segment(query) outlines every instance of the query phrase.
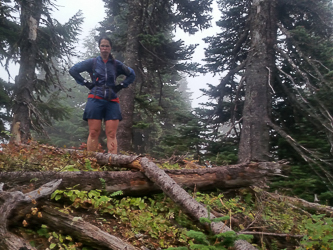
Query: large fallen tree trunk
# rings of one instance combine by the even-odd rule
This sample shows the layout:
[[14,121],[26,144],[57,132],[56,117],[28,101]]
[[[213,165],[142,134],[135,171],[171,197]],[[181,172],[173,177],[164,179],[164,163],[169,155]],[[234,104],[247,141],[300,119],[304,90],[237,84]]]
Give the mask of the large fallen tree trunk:
[[[24,193],[24,189],[32,189],[46,182],[56,179],[63,179],[59,189],[63,189],[75,186],[76,189],[84,190],[99,189],[104,189],[110,192],[121,191],[126,195],[144,195],[163,191],[155,183],[147,178],[143,172],[120,171],[90,172],[83,171],[81,172],[0,172],[0,181],[6,184],[5,188],[8,190],[17,190],[18,186]],[[275,163],[253,163],[249,164],[240,164],[214,168],[200,169],[165,170],[165,173],[184,189],[199,190],[201,191],[218,189],[223,190],[250,186],[264,184],[269,176],[279,173],[280,169],[279,165]],[[125,162],[118,166],[126,166]],[[129,162],[133,159],[129,157]]]
[[47,206],[43,206],[41,209],[42,217],[33,217],[34,220],[39,223],[46,224],[50,229],[64,233],[72,236],[80,242],[90,246],[97,250],[113,249],[116,250],[133,250],[138,249],[133,246],[114,236],[85,221],[81,217],[77,218],[70,215],[65,214]]

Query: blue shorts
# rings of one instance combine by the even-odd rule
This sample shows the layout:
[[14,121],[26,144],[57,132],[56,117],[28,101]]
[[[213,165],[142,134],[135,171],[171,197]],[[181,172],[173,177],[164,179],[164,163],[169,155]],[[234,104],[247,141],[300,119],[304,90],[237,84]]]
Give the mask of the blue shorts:
[[120,106],[118,102],[109,101],[105,100],[92,98],[88,98],[83,116],[83,120],[94,119],[107,121],[108,120],[117,120],[121,121],[122,119],[121,113]]

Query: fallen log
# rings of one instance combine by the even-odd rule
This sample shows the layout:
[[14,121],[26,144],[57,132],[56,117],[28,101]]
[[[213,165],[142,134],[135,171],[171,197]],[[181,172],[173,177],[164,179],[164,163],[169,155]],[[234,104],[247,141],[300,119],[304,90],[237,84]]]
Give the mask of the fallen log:
[[[251,176],[256,183],[264,183],[268,176],[280,173],[280,163],[260,163],[240,164],[233,167],[229,167],[200,170],[176,170],[173,179],[166,172],[159,168],[152,162],[146,158],[141,159],[137,157],[120,155],[104,154],[96,154],[95,157],[101,162],[105,164],[123,167],[130,166],[143,172],[146,177],[167,195],[176,203],[191,217],[197,220],[203,217],[216,218],[213,214],[209,213],[205,207],[199,203],[192,197],[180,186],[175,181],[185,180],[184,186],[194,187],[198,188],[209,185],[207,179],[207,173],[211,180],[215,181],[214,188],[235,186],[236,187],[244,186],[245,182],[247,186],[254,181],[249,181],[248,176]],[[210,227],[213,233],[218,234],[222,232],[231,231],[231,229],[221,222],[216,223],[211,223]],[[235,243],[236,250],[252,250],[256,248],[246,241],[238,239]],[[88,183],[91,188],[98,182],[101,188],[106,188],[111,184],[102,177],[103,181],[85,179],[84,181]],[[186,174],[190,173],[191,178],[187,179],[183,177],[179,177],[183,171],[186,171]],[[40,172],[43,181],[47,180],[45,173]],[[119,181],[117,190],[119,190],[124,180]],[[81,177],[84,172],[76,173],[74,172],[70,174],[76,174]],[[106,173],[102,171],[102,176],[106,177]],[[141,183],[136,183],[135,186],[142,186]],[[1,173],[2,177],[7,173]],[[88,177],[92,174],[90,173],[85,177]],[[15,181],[12,177],[10,181]],[[97,174],[99,179],[101,175]],[[199,181],[195,178],[201,178]],[[69,173],[64,174],[69,176]],[[56,177],[53,174],[53,179]],[[113,184],[116,182],[114,179]]]
[[[216,218],[212,213],[208,213],[207,209],[203,205],[198,202],[183,189],[171,178],[162,170],[156,166],[153,162],[150,162],[147,158],[143,158],[140,162],[146,176],[161,188],[165,194],[169,196],[172,200],[180,206],[182,210],[190,216],[198,221],[202,218]],[[222,222],[214,222],[210,224],[212,232],[215,234],[231,231],[231,229]],[[251,244],[244,240],[237,240],[235,243],[236,250],[250,250],[257,249],[251,245]]]
[[39,224],[46,224],[51,230],[60,231],[64,233],[72,236],[80,242],[90,246],[97,250],[104,250],[108,249],[113,250],[136,250],[137,248],[110,234],[89,223],[84,221],[82,217],[74,217],[70,215],[65,214],[45,205],[41,209],[42,217],[33,217],[33,221],[37,222]]
[[[56,179],[63,179],[58,189],[63,189],[75,186],[76,189],[85,190],[100,189],[104,189],[110,192],[123,191],[124,195],[145,195],[163,191],[142,172],[120,171],[89,172],[85,171],[79,172],[0,172],[0,182],[5,183],[6,190],[18,190],[22,191],[34,189],[38,186],[46,182]],[[252,185],[264,185],[269,177],[279,173],[281,167],[276,163],[251,163],[249,164],[240,164],[213,168],[199,169],[165,170],[165,173],[184,189],[203,191],[220,189],[219,190],[233,189],[244,187],[248,187]],[[132,157],[128,157],[128,162],[132,161]],[[126,165],[126,162],[122,162],[121,166]]]
[[[153,162],[150,162],[147,158],[143,158],[140,162],[146,176],[161,188],[165,194],[169,196],[172,200],[180,206],[182,210],[190,216],[198,221],[202,218],[216,218],[213,214],[208,212],[204,206],[198,202],[183,189],[171,178],[162,170],[156,166]],[[231,229],[222,222],[214,222],[210,224],[211,229],[214,234],[218,234],[224,232],[231,231]],[[257,249],[245,240],[237,240],[235,243],[235,250],[252,250]]]
[[[31,208],[37,206],[37,200],[48,196],[57,189],[61,181],[62,180],[54,180],[31,192],[24,194],[18,191],[10,192],[6,192],[2,191],[3,184],[0,185],[0,250],[8,250],[27,249],[36,250],[28,242],[16,235],[8,231],[9,220],[11,225],[18,224],[25,218],[25,215],[31,213]],[[29,222],[36,222],[46,224],[51,230],[60,231],[73,236],[81,242],[94,247],[94,249],[101,250],[107,249],[114,250],[120,250],[124,249],[131,250],[135,250],[136,248],[118,238],[103,231],[97,227],[80,219],[75,220],[73,216],[62,213],[46,206],[44,206],[38,210],[41,216],[32,216]]]
[[31,248],[30,244],[23,239],[12,233],[8,231],[9,218],[13,210],[18,208],[20,206],[33,203],[37,200],[44,197],[49,195],[56,190],[62,180],[54,180],[42,186],[38,189],[30,192],[26,194],[18,191],[10,192],[5,192],[2,188],[4,184],[0,183],[0,243],[1,249],[6,250],[29,249],[36,249],[32,247]]
[[333,207],[328,206],[319,204],[317,203],[312,203],[302,199],[294,197],[290,197],[281,195],[280,194],[270,193],[258,187],[254,186],[250,187],[257,193],[271,198],[277,201],[287,203],[292,206],[293,206],[309,211],[316,211],[322,214],[325,214],[330,217],[333,216]]

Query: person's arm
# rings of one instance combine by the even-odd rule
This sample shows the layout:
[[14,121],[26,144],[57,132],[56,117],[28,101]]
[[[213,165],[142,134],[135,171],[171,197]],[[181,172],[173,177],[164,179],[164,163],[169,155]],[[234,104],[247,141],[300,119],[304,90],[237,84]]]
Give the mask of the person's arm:
[[129,67],[124,64],[119,62],[119,63],[117,66],[117,75],[125,75],[126,77],[120,84],[116,86],[116,92],[117,92],[123,88],[127,88],[130,84],[134,82],[135,78],[135,73],[133,69]]
[[71,76],[75,79],[78,84],[85,86],[89,89],[92,89],[94,85],[93,83],[83,78],[80,73],[85,72],[92,73],[93,61],[95,59],[90,59],[83,61],[76,64],[72,67],[70,68],[69,72]]

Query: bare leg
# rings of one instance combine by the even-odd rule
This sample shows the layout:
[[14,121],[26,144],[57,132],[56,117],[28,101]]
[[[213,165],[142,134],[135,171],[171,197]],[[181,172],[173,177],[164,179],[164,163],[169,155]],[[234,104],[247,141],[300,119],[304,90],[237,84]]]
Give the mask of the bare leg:
[[119,120],[107,120],[105,123],[105,128],[107,139],[107,141],[108,153],[117,154],[117,143],[116,134],[119,122]]
[[90,151],[96,151],[98,148],[98,141],[101,130],[102,121],[100,120],[92,119],[88,119],[89,133],[88,139],[87,142],[87,150]]

